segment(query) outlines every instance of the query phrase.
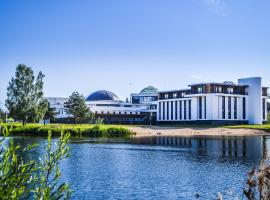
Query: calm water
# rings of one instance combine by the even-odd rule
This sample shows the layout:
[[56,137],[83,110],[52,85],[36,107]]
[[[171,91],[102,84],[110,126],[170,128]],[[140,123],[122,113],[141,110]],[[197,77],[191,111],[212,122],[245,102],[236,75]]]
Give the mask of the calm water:
[[[257,164],[263,155],[266,154],[270,139],[259,137],[240,137],[236,138],[232,137],[222,138],[190,138],[155,137],[151,138],[138,139],[125,144],[93,143],[87,140],[81,141],[72,141],[71,146],[71,157],[63,161],[61,165],[62,175],[62,180],[69,182],[73,191],[73,199],[151,199],[155,200],[160,199],[196,199],[194,194],[199,193],[201,199],[216,199],[218,191],[223,194],[224,199],[234,199],[242,195],[242,189],[246,174],[253,166]],[[44,153],[43,147],[46,143],[46,140],[41,138],[15,138],[15,141],[19,143],[23,146],[33,143],[39,143],[40,147],[33,151],[31,155],[25,155],[36,158],[42,157]]]

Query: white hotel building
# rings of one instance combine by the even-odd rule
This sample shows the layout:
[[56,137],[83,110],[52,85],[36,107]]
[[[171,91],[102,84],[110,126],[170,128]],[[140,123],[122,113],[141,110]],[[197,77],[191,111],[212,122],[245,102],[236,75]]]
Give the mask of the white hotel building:
[[217,83],[202,83],[189,85],[189,89],[169,91],[159,92],[159,95],[157,103],[157,124],[177,124],[193,122],[194,123],[207,123],[246,124],[244,123],[253,124],[261,124],[267,120],[267,97],[268,99],[267,87],[262,87],[262,81],[260,77],[256,77],[250,78],[239,79],[237,85],[231,82]]

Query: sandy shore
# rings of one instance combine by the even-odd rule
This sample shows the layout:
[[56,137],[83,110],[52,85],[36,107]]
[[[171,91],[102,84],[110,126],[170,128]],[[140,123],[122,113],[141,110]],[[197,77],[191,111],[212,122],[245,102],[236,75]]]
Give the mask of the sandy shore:
[[143,126],[141,127],[129,127],[129,128],[132,132],[136,133],[136,137],[151,136],[161,135],[162,136],[199,136],[197,135],[204,136],[245,136],[264,135],[268,135],[270,134],[263,131],[251,129],[238,129],[218,128],[198,128],[194,127],[194,128],[190,127],[184,128],[186,127],[169,127],[149,126]]

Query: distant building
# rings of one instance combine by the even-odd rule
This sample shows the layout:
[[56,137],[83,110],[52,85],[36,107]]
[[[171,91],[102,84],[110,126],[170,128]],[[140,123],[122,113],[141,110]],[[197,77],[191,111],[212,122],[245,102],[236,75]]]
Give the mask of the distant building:
[[[148,124],[151,117],[155,122],[156,110],[156,102],[158,95],[157,89],[153,87],[148,87],[141,91],[141,93],[136,95],[141,97],[139,102],[133,102],[123,101],[116,95],[113,92],[105,90],[101,90],[91,93],[86,99],[86,103],[92,113],[94,113],[96,118],[102,118],[105,123],[128,124]],[[69,98],[48,97],[47,99],[50,104],[50,106],[56,108],[57,116],[56,115],[57,121],[61,122],[66,121],[63,119],[72,118],[72,115],[66,113],[64,106],[64,104]]]
[[69,98],[57,97],[46,97],[46,98],[49,103],[50,107],[55,108],[56,110],[56,118],[58,119],[65,118],[69,118],[73,116],[71,115],[66,113],[64,106],[64,104],[68,99]]
[[105,90],[100,90],[91,94],[86,98],[86,102],[90,110],[90,111],[94,113],[96,118],[100,117],[100,118],[104,119],[105,123],[126,123],[130,124],[135,123],[142,123],[146,120],[147,116],[141,112],[145,107],[146,106],[138,105],[133,105],[132,103],[128,102],[121,101],[113,92]]
[[149,86],[141,90],[141,92],[137,94],[138,93],[133,93],[130,95],[131,103],[134,105],[144,105],[148,111],[148,112],[153,111],[151,112],[156,112],[157,107],[158,93],[158,89],[152,86]]
[[[105,123],[128,124],[150,124],[150,118],[152,123],[163,124],[203,123],[238,124],[261,124],[267,120],[267,110],[268,88],[261,86],[261,77],[249,78],[239,79],[237,84],[232,82],[214,83],[203,83],[191,84],[188,89],[184,89],[159,92],[157,88],[150,86],[146,87],[139,93],[132,93],[130,96],[130,102],[121,100],[113,92],[105,90],[100,90],[92,93],[86,98],[86,102],[90,110],[97,117],[103,118]],[[51,107],[55,107],[57,114],[56,119],[63,119],[70,118],[73,116],[66,113],[64,107],[64,103],[68,98],[47,97]]]
[[201,83],[189,85],[190,89],[167,91],[159,92],[157,112],[157,120],[158,124],[167,124],[196,123],[213,123],[240,124],[244,123],[255,124],[261,124],[267,120],[267,97],[268,99],[267,87],[262,87],[260,77],[256,77],[254,78],[249,78],[239,79],[237,85],[231,82],[217,83]]

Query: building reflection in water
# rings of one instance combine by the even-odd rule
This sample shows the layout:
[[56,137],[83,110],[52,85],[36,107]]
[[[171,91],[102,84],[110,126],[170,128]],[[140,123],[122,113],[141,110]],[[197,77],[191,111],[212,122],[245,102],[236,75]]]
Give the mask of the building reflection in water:
[[187,148],[199,154],[212,156],[234,158],[258,159],[260,159],[267,156],[268,152],[268,147],[270,144],[270,139],[265,136],[236,136],[229,136],[215,137],[213,136],[209,137],[197,136],[189,137],[167,136],[155,136],[151,137],[146,137],[136,138],[132,139],[132,142],[138,144],[148,144],[164,146],[169,146],[181,148]]

